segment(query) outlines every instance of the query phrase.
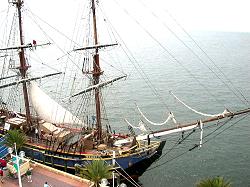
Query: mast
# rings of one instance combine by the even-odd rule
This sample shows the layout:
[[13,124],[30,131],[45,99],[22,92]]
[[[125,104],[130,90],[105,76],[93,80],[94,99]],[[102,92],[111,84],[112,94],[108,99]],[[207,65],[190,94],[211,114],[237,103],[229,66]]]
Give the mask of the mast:
[[[96,116],[96,126],[98,130],[98,133],[97,136],[99,142],[101,139],[102,133],[101,118],[100,99],[100,91],[99,87],[96,87],[95,90],[95,98]],[[102,74],[101,69],[99,63],[99,50],[98,46],[95,50],[95,53],[93,57],[93,84],[95,85],[99,84],[100,76]],[[96,17],[95,0],[92,0],[92,8],[93,24],[94,44],[97,45],[98,45],[98,39],[97,28]]]
[[[19,37],[21,46],[24,45],[24,40],[22,24],[22,14],[21,10],[23,2],[23,0],[16,0],[16,1],[12,3],[15,4],[18,12],[19,31]],[[19,51],[19,55],[20,65],[19,69],[22,79],[25,79],[26,77],[26,73],[29,67],[27,66],[25,58],[24,48],[20,48]],[[22,84],[23,88],[24,102],[25,103],[26,117],[28,126],[32,125],[31,124],[31,121],[29,105],[29,101],[27,89],[27,85],[26,82],[23,82]]]

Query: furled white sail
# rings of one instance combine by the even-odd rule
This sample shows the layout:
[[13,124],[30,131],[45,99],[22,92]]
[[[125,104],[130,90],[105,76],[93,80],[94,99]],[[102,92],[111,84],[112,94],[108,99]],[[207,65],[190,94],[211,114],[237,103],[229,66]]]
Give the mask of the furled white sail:
[[186,131],[197,128],[198,126],[199,128],[199,124],[194,124],[196,125],[193,125],[185,127],[178,128],[178,127],[174,129],[170,130],[163,131],[161,132],[157,132],[144,135],[139,135],[135,138],[138,140],[145,140],[149,138],[159,137],[168,135],[169,134],[180,132]]
[[187,105],[187,104],[182,101],[175,95],[170,91],[170,95],[171,93],[175,98],[177,100],[186,107],[192,111],[200,115],[208,117],[217,117],[222,115],[223,117],[231,113],[230,112],[228,109],[225,109],[223,113],[215,114],[208,114],[200,112]]
[[137,105],[136,105],[138,110],[140,114],[146,121],[152,125],[161,126],[167,123],[170,119],[176,124],[177,123],[175,118],[172,112],[169,113],[168,117],[164,122],[160,123],[156,123],[151,121],[145,116]]
[[29,87],[29,89],[30,99],[36,112],[37,112],[38,116],[47,122],[63,125],[68,125],[72,126],[73,125],[84,126],[84,123],[70,112],[64,108],[51,98],[39,88],[35,82],[30,82]]
[[147,132],[147,129],[146,129],[144,124],[141,120],[139,123],[138,127],[134,126],[126,119],[124,119],[126,123],[130,126],[135,129],[139,129],[144,132]]

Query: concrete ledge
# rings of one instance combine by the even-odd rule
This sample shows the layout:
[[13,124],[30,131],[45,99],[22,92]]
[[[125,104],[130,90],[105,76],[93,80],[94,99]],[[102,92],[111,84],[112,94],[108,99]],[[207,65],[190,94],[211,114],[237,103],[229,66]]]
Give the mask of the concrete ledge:
[[40,167],[45,169],[51,172],[64,176],[82,183],[88,184],[91,187],[95,186],[94,185],[94,183],[89,180],[76,176],[72,174],[70,174],[66,172],[53,168],[49,166],[47,166],[37,162],[31,160],[30,162],[32,167]]

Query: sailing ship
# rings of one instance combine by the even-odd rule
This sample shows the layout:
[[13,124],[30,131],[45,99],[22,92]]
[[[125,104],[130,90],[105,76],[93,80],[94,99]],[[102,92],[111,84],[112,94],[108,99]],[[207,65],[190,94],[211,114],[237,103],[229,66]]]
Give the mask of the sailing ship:
[[[209,119],[196,120],[190,123],[184,124],[177,123],[172,112],[170,112],[167,119],[162,123],[155,123],[149,120],[137,106],[142,119],[138,126],[134,126],[126,118],[125,122],[129,127],[129,133],[124,130],[120,133],[114,132],[106,121],[106,117],[104,113],[102,90],[106,87],[121,79],[125,79],[127,75],[123,75],[104,81],[100,78],[104,75],[101,64],[100,52],[103,49],[114,47],[118,45],[117,43],[107,44],[100,44],[98,39],[99,35],[97,27],[96,0],[89,0],[90,15],[89,18],[92,22],[91,27],[88,31],[88,36],[93,36],[93,40],[88,40],[88,45],[82,47],[74,48],[72,52],[83,54],[81,72],[89,82],[85,84],[76,81],[75,76],[72,82],[66,79],[73,75],[67,76],[67,72],[55,72],[38,76],[31,76],[30,69],[27,59],[27,49],[36,50],[40,47],[49,45],[51,43],[39,44],[35,40],[30,43],[26,44],[24,40],[22,13],[24,0],[14,0],[9,3],[15,7],[17,14],[17,31],[18,45],[8,46],[1,49],[2,59],[8,59],[8,65],[2,67],[2,75],[0,79],[1,98],[1,127],[3,136],[9,129],[19,129],[26,133],[28,137],[28,141],[22,149],[29,158],[38,162],[55,167],[59,167],[67,171],[74,170],[76,165],[84,166],[94,160],[104,160],[109,164],[124,170],[136,170],[140,164],[150,164],[161,155],[165,142],[157,137],[166,136],[170,134],[177,133],[183,136],[184,132],[200,129],[200,140],[195,147],[199,147],[202,145],[203,127],[210,124],[211,122],[226,119],[231,119],[235,116],[244,115],[250,112],[250,108],[237,111],[232,111],[226,110],[222,113],[214,115],[208,115]],[[55,76],[62,76],[65,83],[84,87],[84,89],[72,89],[62,86],[58,88],[51,83],[53,88],[60,89],[62,95],[64,89],[69,89],[70,93],[68,97],[61,98],[61,102],[64,106],[59,104],[44,92],[38,85],[39,82]],[[14,106],[16,103],[12,98],[10,93],[7,98],[2,90],[7,88],[16,92],[17,87],[21,87],[23,100],[24,112],[16,112]],[[148,131],[145,127],[145,123],[153,125],[160,125],[165,124],[171,120],[174,127]],[[66,109],[67,105],[75,100],[78,108],[76,115],[72,113],[72,108]],[[199,112],[191,108],[183,102],[172,93],[174,97],[187,107],[197,113]],[[134,130],[136,127],[143,132],[137,135]],[[88,101],[89,97],[93,97],[93,103]],[[92,103],[95,109],[89,109]],[[10,55],[16,55],[16,57],[9,58]],[[68,66],[66,70],[71,69]],[[69,102],[65,104],[67,99]]]

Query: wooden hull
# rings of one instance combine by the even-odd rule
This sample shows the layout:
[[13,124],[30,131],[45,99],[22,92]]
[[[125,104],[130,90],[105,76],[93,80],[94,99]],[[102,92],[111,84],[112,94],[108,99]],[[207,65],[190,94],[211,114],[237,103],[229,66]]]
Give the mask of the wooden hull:
[[[78,165],[83,166],[95,160],[103,160],[112,166],[113,154],[113,149],[116,153],[115,159],[117,163],[116,167],[133,172],[139,163],[147,163],[146,165],[151,164],[151,160],[162,151],[165,142],[157,141],[151,141],[150,145],[148,145],[148,141],[143,140],[139,140],[134,146],[130,147],[108,147],[103,150],[99,150],[96,148],[92,148],[85,150],[81,149],[81,145],[77,144],[78,147],[74,148],[75,144],[70,144],[65,147],[61,147],[59,142],[55,143],[51,138],[36,139],[34,130],[27,133],[29,140],[22,149],[25,151],[25,155],[31,159],[40,163],[54,167],[73,173],[75,172],[75,166]],[[9,124],[12,119],[11,128],[17,128],[21,125],[26,126],[22,124],[17,124],[18,127],[15,126],[14,122],[19,121],[19,117],[14,117],[6,119]],[[4,134],[3,130],[1,134]]]
[[[92,153],[81,153],[83,154],[76,153],[72,153],[58,152],[47,150],[45,148],[35,144],[27,144],[22,148],[24,152],[25,150],[25,155],[35,161],[54,167],[56,167],[62,170],[73,173],[75,172],[75,165],[83,166],[95,160],[103,160],[109,164],[112,164],[112,155],[102,155],[99,153],[94,154]],[[163,148],[166,142],[155,141],[157,142],[152,142],[151,146],[136,149],[135,151],[131,152],[124,153],[116,155],[115,159],[118,164],[116,166],[128,171],[132,173],[138,173],[138,171],[133,169],[137,168],[138,164],[143,163],[147,163],[147,165],[151,164],[154,158],[160,155]],[[137,169],[142,169],[141,167]]]

